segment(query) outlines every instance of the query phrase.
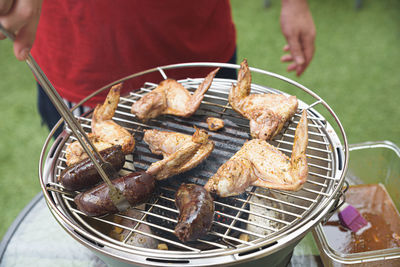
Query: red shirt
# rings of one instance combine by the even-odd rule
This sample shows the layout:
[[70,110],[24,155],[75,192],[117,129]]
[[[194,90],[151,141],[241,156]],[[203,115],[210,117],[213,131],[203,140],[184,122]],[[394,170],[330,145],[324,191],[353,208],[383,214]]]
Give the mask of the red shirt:
[[[76,103],[96,90],[109,83],[134,73],[158,66],[176,63],[205,61],[226,62],[232,57],[236,46],[236,35],[228,0],[198,0],[194,1],[176,0],[118,0],[114,1],[104,0],[44,0],[36,38],[32,54],[62,97]],[[124,84],[124,93],[140,87],[145,81],[158,82],[162,79],[160,73],[156,73]],[[209,70],[198,69],[194,72],[180,72],[167,72],[168,77],[176,79],[190,77],[204,77]],[[103,101],[107,92],[102,93],[85,104],[91,106]]]

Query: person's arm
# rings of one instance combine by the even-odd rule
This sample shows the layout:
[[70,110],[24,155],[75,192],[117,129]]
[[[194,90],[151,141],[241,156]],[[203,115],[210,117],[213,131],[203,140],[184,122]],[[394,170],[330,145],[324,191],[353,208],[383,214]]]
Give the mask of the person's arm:
[[314,42],[315,40],[316,31],[312,16],[306,0],[282,0],[281,16],[280,17],[281,30],[287,41],[287,43],[283,48],[285,52],[289,52],[291,54],[286,54],[281,57],[281,62],[291,62],[287,68],[288,71],[296,71],[297,76],[300,76],[305,70],[311,61],[315,50]]
[[[37,27],[39,20],[42,3],[42,0],[0,0],[0,24],[8,31],[15,34],[16,36],[14,43],[14,54],[18,60],[25,60],[33,45],[35,39]],[[0,40],[5,39],[4,35],[0,33]]]

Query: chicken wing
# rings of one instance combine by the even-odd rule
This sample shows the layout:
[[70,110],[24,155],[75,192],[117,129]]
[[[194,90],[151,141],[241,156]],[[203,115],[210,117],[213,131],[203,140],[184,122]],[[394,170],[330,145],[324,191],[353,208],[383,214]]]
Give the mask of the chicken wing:
[[[114,145],[121,145],[123,153],[126,154],[132,152],[135,146],[135,141],[133,136],[124,128],[116,123],[112,120],[119,101],[122,84],[119,84],[112,87],[109,92],[103,105],[97,105],[93,113],[91,128],[92,126],[92,133],[87,134],[90,140],[96,148],[99,151],[103,150]],[[66,147],[66,164],[69,166],[78,162],[88,157],[83,148],[77,140]]]
[[282,129],[286,121],[287,121],[293,116],[297,109],[298,103],[296,96],[288,96],[270,93],[266,94],[250,94],[251,86],[251,74],[246,59],[244,59],[240,67],[237,85],[233,85],[229,94],[229,102],[234,110],[250,120],[250,132],[252,137],[264,140],[269,140],[279,133]]
[[303,111],[302,115],[296,130],[294,140],[292,154],[290,159],[275,147],[260,139],[254,139],[247,141],[239,151],[230,159],[220,167],[215,175],[209,179],[205,186],[206,190],[217,194],[223,197],[241,194],[248,186],[252,185],[267,188],[295,191],[299,190],[306,181],[308,174],[308,169],[306,155],[306,150],[308,142],[308,128],[306,111]]
[[147,173],[153,175],[158,181],[189,170],[195,167],[208,157],[214,148],[214,142],[208,139],[207,131],[196,129],[196,132],[191,136],[179,133],[154,130],[146,130],[143,139],[149,146],[153,154],[162,154],[164,159],[154,163],[147,169]]
[[[88,157],[86,153],[79,142],[78,141],[74,141],[67,146],[66,151],[66,162],[67,166],[70,166],[82,161]],[[93,134],[94,133],[89,133],[88,136],[89,139],[99,152],[106,149],[112,147],[112,144],[105,142],[102,141]]]
[[142,97],[142,98],[133,104],[130,111],[141,120],[145,121],[149,119],[154,118],[162,114],[169,114],[184,117],[189,117],[196,112],[205,94],[211,85],[212,81],[219,69],[218,68],[208,74],[208,75],[193,94],[190,94],[188,90],[175,80],[169,79],[163,81],[151,92]]

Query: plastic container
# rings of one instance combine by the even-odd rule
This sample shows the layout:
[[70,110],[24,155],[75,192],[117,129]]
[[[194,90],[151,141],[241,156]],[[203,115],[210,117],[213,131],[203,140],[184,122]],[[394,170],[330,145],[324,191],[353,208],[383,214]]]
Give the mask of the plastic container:
[[[368,142],[359,144],[349,145],[350,151],[348,170],[346,178],[350,185],[359,184],[381,184],[385,187],[397,210],[400,211],[400,149],[394,143],[387,141],[380,142]],[[318,224],[312,232],[320,253],[321,259],[325,266],[400,266],[400,247],[347,254],[334,248],[332,238],[330,241],[327,235],[322,224]]]

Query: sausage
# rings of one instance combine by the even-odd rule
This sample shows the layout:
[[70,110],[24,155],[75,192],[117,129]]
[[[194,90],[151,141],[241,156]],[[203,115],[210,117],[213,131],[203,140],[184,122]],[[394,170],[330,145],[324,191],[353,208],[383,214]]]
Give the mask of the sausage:
[[210,230],[214,215],[214,204],[213,199],[209,192],[207,191],[201,186],[194,184],[182,184],[176,193],[175,198],[175,203],[179,211],[178,223],[175,228],[175,235],[183,242],[192,241],[206,234]]
[[[113,180],[112,183],[124,196],[131,206],[135,206],[144,203],[152,194],[155,188],[155,178],[145,172],[135,172]],[[116,213],[118,210],[109,197],[109,188],[107,184],[103,183],[85,192],[80,193],[73,199],[79,210],[90,216],[97,216],[109,213]]]
[[[59,180],[64,187],[68,190],[81,190],[93,186],[103,180],[91,160],[88,158],[86,159],[66,168],[61,174]],[[105,161],[109,162],[117,172],[123,167],[125,162],[125,158],[124,154],[120,145],[116,145],[106,149],[99,152]]]

